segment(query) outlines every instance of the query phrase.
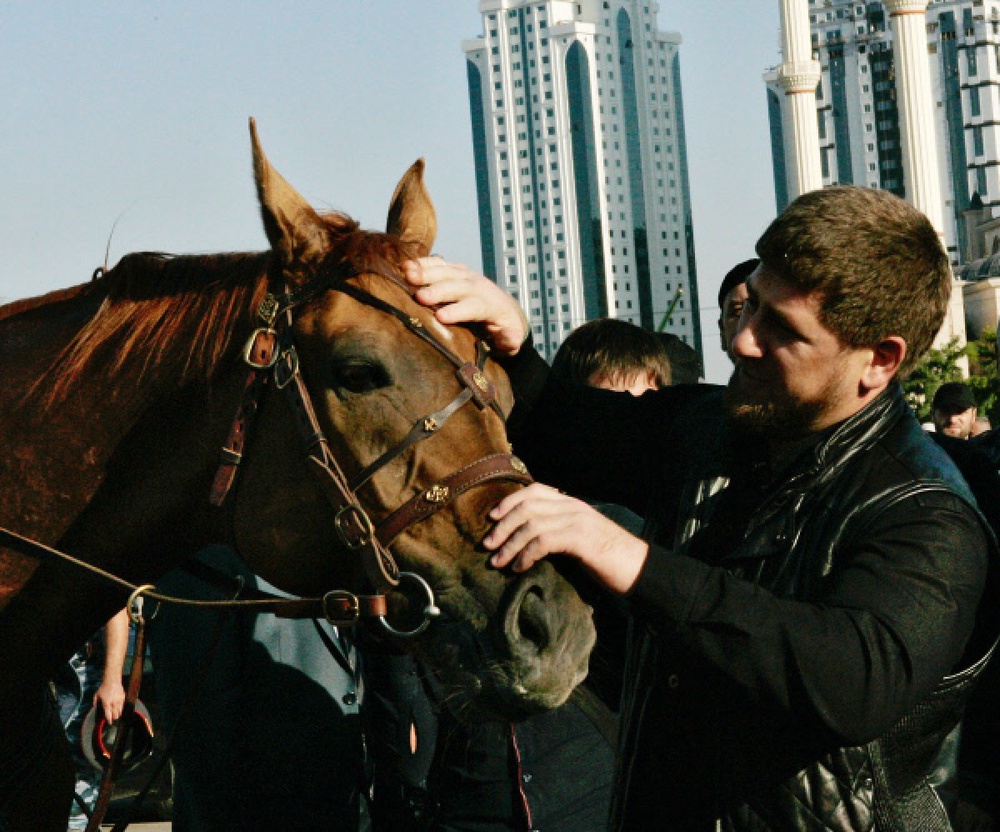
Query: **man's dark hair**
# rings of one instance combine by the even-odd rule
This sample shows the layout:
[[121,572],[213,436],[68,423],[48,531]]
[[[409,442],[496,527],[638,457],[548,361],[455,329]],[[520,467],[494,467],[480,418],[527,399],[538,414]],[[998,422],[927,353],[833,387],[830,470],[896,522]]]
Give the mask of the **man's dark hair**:
[[720,285],[718,293],[718,303],[720,310],[720,318],[726,295],[736,287],[746,282],[749,277],[756,269],[760,262],[759,258],[752,258],[736,265],[725,275]]
[[905,340],[908,350],[899,372],[905,376],[930,346],[944,319],[953,280],[948,259],[937,233],[926,216],[901,199],[885,191],[851,186],[837,186],[809,192],[796,199],[766,230],[755,247],[765,267],[801,291],[821,293],[820,321],[850,348],[873,347],[886,337],[897,335]]
[[552,371],[559,376],[576,383],[589,384],[594,377],[616,381],[626,381],[647,373],[660,388],[671,384],[671,372],[668,354],[662,341],[653,333],[623,320],[603,318],[585,323],[569,334],[553,358]]

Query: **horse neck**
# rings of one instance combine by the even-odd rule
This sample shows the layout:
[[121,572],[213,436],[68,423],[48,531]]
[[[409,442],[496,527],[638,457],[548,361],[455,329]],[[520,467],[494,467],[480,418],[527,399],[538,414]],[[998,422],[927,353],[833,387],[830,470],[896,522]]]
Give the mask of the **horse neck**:
[[[103,300],[99,293],[82,291],[72,297],[0,319],[0,364],[5,376],[0,408],[0,434],[5,452],[0,455],[0,524],[47,543],[57,544],[103,566],[127,563],[129,572],[151,572],[126,550],[147,546],[173,518],[179,518],[188,506],[197,513],[200,501],[207,504],[207,487],[201,481],[218,455],[240,386],[240,373],[234,369],[218,374],[208,385],[205,378],[180,385],[180,362],[166,362],[143,374],[141,364],[125,371],[110,390],[97,379],[82,378],[62,400],[48,405],[37,385]],[[0,591],[25,580],[32,569],[9,558],[0,564]],[[178,540],[178,558],[184,557]]]

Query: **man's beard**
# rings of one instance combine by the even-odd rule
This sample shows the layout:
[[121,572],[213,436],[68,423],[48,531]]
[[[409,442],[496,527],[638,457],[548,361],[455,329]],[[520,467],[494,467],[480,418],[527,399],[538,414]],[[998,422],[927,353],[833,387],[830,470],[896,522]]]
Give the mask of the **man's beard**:
[[764,438],[793,439],[808,433],[827,406],[826,396],[817,401],[805,402],[794,399],[784,391],[758,390],[753,380],[749,380],[736,369],[731,378],[724,395],[724,408],[729,423],[737,430]]

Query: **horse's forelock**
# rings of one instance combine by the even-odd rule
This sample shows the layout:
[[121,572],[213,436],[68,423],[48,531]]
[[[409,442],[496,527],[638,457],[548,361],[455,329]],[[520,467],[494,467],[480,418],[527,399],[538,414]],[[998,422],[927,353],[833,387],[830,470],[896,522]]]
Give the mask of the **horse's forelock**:
[[396,236],[378,232],[366,231],[358,231],[340,240],[338,247],[342,261],[351,266],[355,272],[389,273],[395,275],[401,275],[403,264],[418,255],[412,246],[408,246]]

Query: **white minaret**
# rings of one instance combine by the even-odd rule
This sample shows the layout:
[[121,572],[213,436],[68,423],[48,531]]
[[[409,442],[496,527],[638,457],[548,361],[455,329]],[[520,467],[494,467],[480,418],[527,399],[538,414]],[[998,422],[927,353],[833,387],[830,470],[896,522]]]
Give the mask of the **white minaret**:
[[782,55],[783,61],[777,72],[778,83],[784,91],[790,132],[786,139],[786,164],[789,175],[789,201],[808,191],[823,187],[816,106],[816,89],[821,77],[820,65],[812,56],[808,0],[781,0]]
[[929,0],[883,0],[890,17],[895,55],[895,79],[899,112],[906,198],[928,217],[939,233],[943,232],[942,194],[938,161],[936,128],[934,116],[935,98],[931,82],[926,27],[926,10]]
[[[938,160],[937,137],[934,112],[935,102],[931,81],[926,24],[927,0],[884,0],[884,5],[890,16],[895,55],[895,81],[899,111],[905,190],[908,201],[927,216],[939,234],[943,236],[943,201]],[[934,345],[941,346],[956,336],[965,343],[964,309],[961,288],[957,286],[952,293],[949,312]]]

